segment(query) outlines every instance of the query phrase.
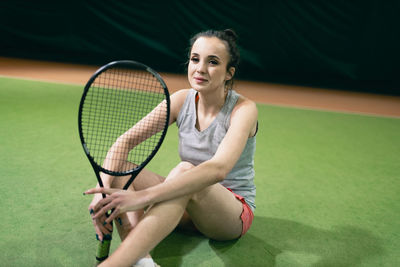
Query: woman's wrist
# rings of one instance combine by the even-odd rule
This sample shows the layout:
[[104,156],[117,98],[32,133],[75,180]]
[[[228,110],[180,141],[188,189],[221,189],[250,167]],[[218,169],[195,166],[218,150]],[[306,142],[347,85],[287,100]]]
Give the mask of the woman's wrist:
[[150,206],[158,202],[160,202],[161,201],[157,199],[157,190],[154,190],[154,188],[155,186],[147,188],[143,190],[142,189],[143,195],[143,199],[145,206]]

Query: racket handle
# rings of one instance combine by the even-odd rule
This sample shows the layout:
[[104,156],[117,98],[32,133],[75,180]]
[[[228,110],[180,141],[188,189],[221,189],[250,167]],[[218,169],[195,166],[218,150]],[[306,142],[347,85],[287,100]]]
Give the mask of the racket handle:
[[106,259],[108,258],[111,244],[112,236],[112,234],[108,234],[103,236],[103,241],[100,241],[96,233],[96,237],[99,242],[97,251],[96,256],[96,266],[98,265]]

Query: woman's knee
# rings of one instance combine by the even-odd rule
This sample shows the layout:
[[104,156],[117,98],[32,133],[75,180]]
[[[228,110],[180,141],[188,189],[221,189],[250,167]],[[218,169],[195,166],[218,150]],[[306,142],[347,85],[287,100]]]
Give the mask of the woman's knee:
[[192,163],[184,161],[180,162],[175,168],[178,168],[180,172],[185,172],[195,167]]
[[195,167],[194,165],[189,162],[183,161],[182,161],[173,169],[172,169],[167,178],[167,179],[175,177],[177,175],[184,173],[189,170]]

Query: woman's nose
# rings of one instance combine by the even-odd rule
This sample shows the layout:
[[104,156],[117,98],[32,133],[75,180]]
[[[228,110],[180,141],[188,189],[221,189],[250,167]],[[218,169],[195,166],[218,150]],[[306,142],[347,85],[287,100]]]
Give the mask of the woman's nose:
[[204,62],[200,61],[197,65],[197,67],[196,71],[200,73],[205,73],[206,71],[206,64]]

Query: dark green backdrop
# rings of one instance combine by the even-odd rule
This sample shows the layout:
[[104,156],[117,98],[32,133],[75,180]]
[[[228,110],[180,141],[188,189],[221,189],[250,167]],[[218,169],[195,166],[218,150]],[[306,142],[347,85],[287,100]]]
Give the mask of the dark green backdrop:
[[237,31],[243,60],[238,74],[239,78],[246,79],[291,83],[398,94],[399,52],[400,1],[390,0],[337,0],[333,1],[265,0],[171,1],[118,1],[96,0],[40,1],[2,0],[0,4],[0,55],[91,64],[102,64],[115,59],[134,59],[148,64],[160,71],[183,72],[188,40],[195,32],[210,28],[221,29],[230,27]]

